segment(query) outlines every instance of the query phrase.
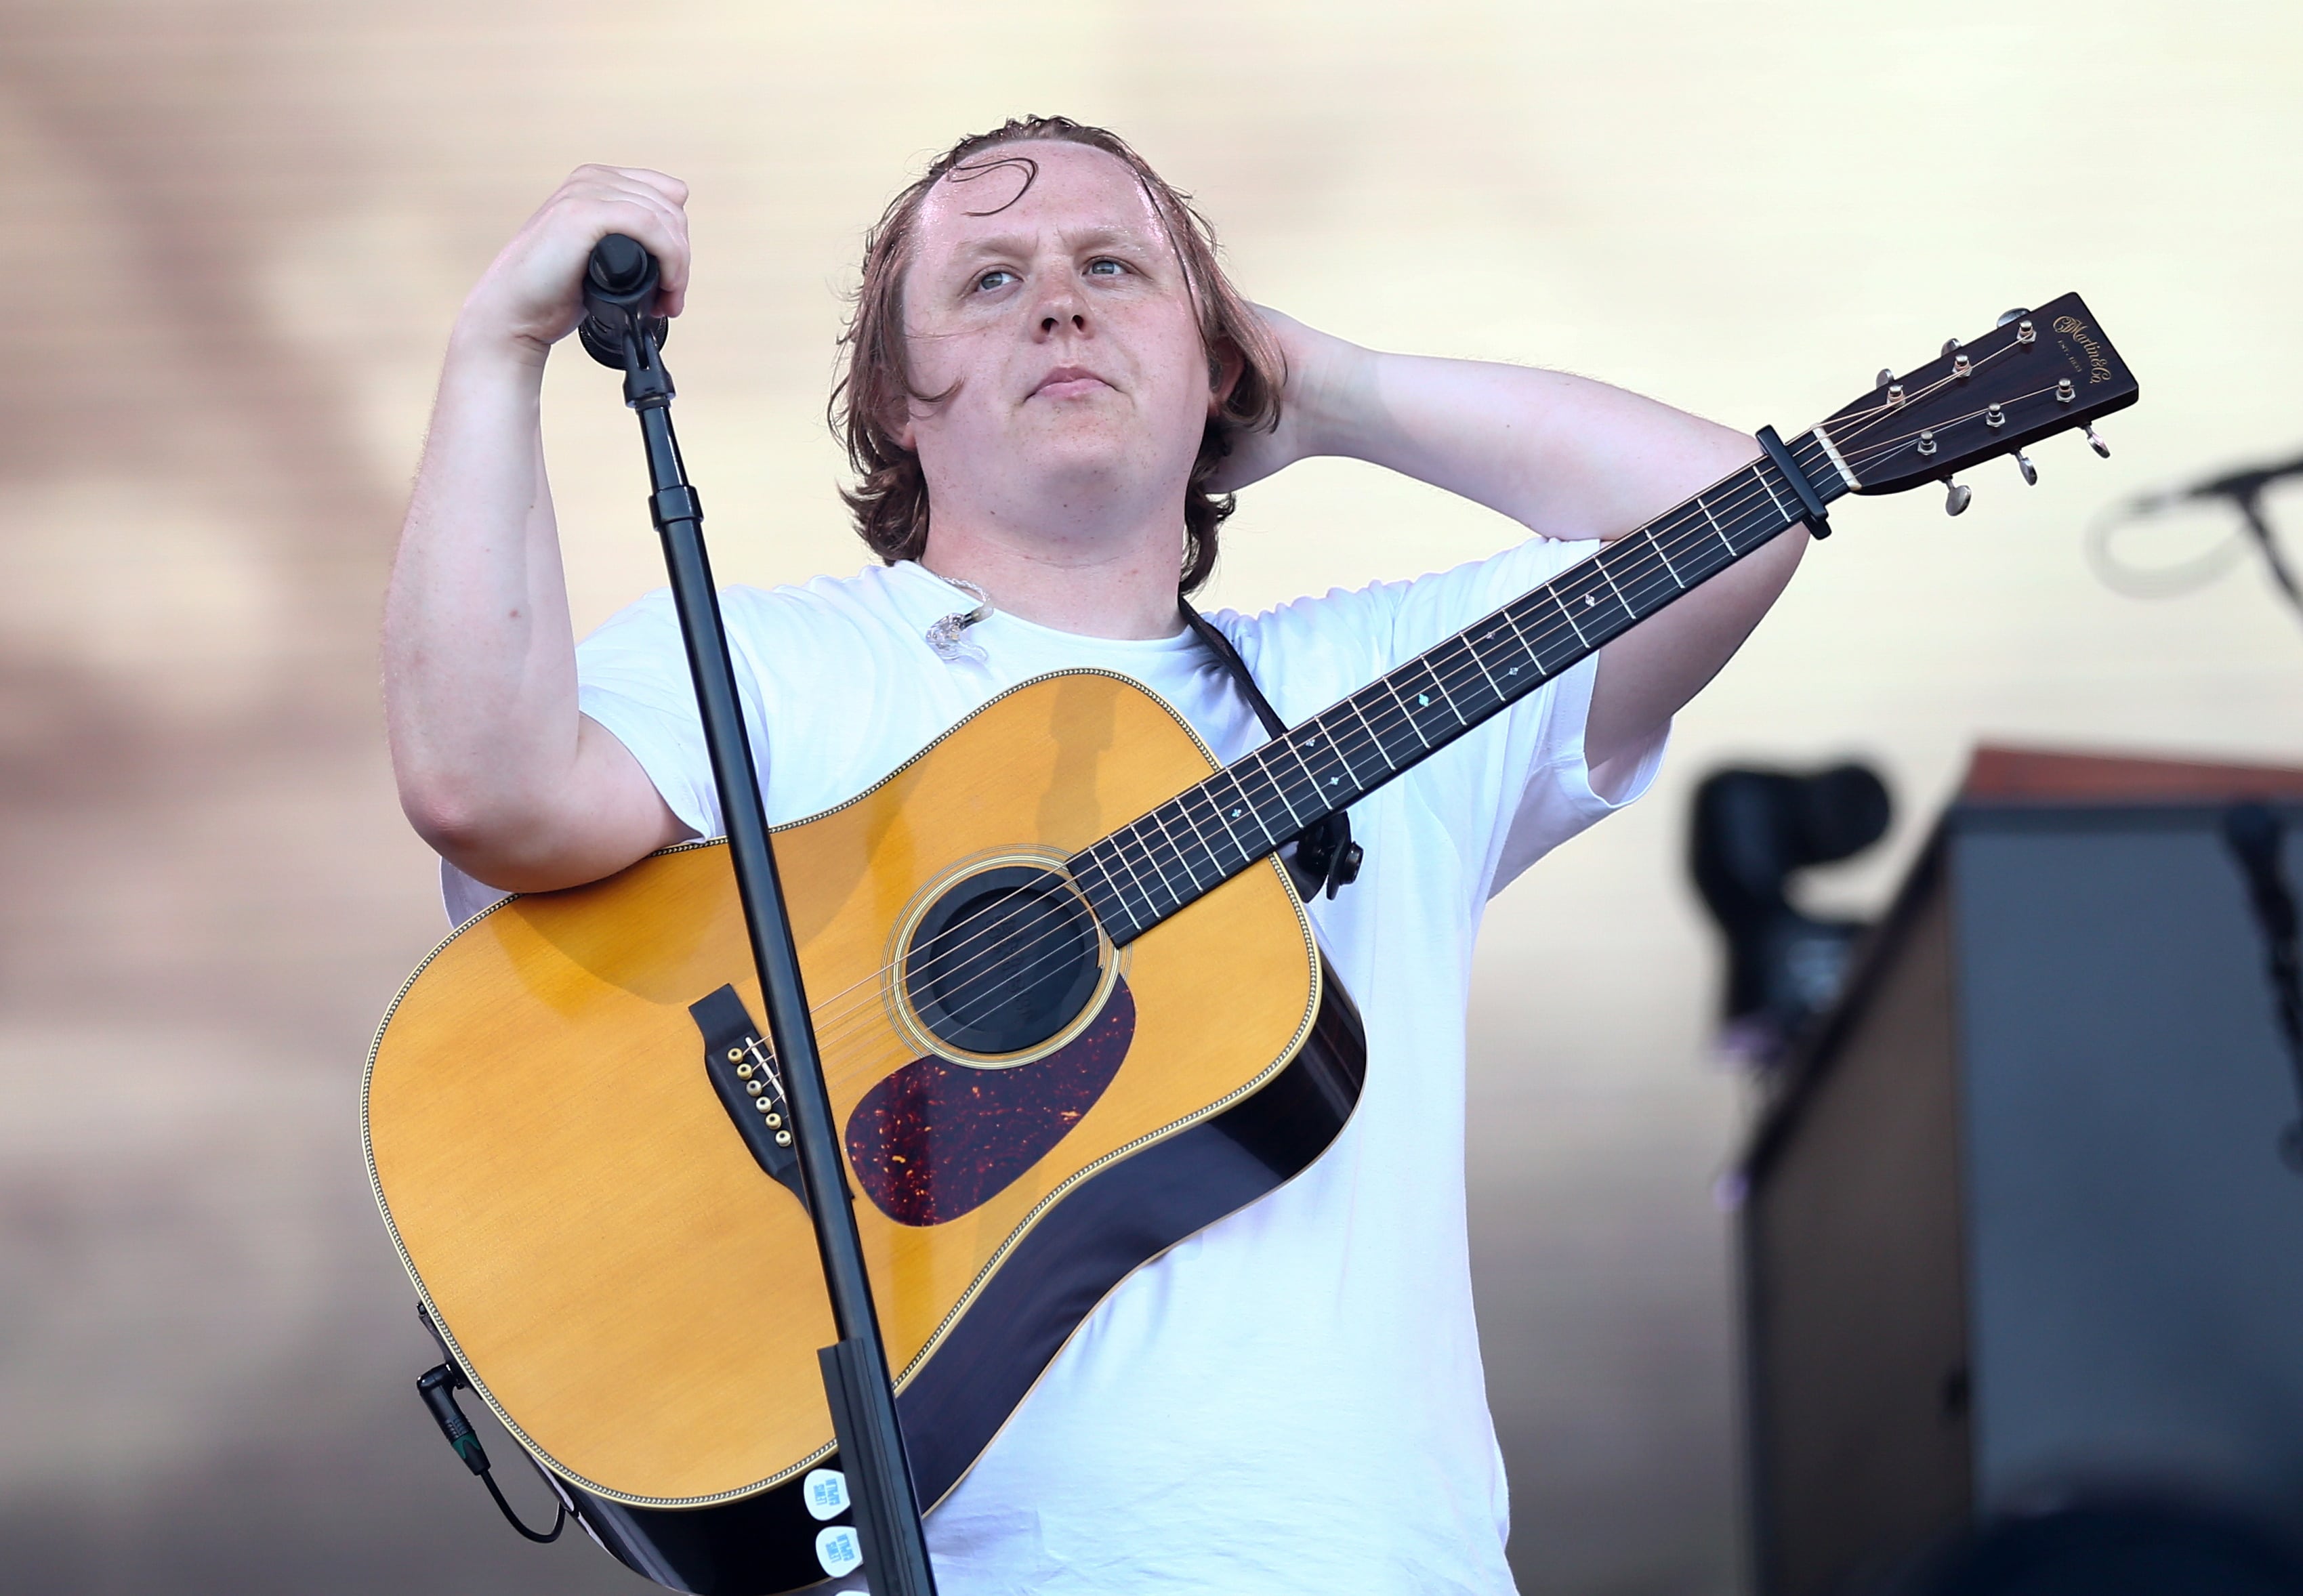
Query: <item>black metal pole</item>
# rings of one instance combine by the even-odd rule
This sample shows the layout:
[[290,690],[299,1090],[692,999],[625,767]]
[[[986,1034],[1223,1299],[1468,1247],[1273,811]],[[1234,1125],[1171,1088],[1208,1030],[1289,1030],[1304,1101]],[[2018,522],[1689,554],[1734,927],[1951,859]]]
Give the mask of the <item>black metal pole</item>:
[[873,1596],[933,1596],[935,1588],[866,1267],[741,708],[722,619],[702,535],[700,501],[687,477],[668,410],[674,392],[660,357],[660,329],[644,315],[655,296],[655,264],[635,242],[613,234],[594,251],[583,342],[597,357],[619,344],[627,403],[638,414],[652,487],[650,511],[660,533],[727,833],[736,884],[763,992],[839,1341],[819,1356],[865,1558],[864,1575]]

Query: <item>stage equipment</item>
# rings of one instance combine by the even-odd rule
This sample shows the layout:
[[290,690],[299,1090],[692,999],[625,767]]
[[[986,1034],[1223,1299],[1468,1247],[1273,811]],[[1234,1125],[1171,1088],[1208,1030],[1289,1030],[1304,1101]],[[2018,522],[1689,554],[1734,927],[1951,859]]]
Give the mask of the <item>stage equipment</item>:
[[2290,823],[2282,865],[2295,869],[2303,773],[1986,751],[1858,963],[1844,996],[1793,1053],[1742,1164],[1741,1222],[1753,1549],[1760,1596],[1817,1596],[1978,1519],[2091,1499],[2204,1504],[2294,1533],[2303,1530],[2303,1189],[2279,1151],[2296,1105],[2289,1062],[2265,995],[2248,893],[2223,839],[2231,799],[2262,800]]
[[1716,771],[1697,786],[1691,814],[1690,869],[1695,883],[1727,944],[1728,966],[1723,1008],[1729,1048],[1758,1063],[1772,1063],[1813,1016],[1828,1008],[1843,984],[1850,950],[1866,925],[1853,920],[1817,919],[1796,909],[1787,895],[1788,881],[1800,869],[1849,859],[1878,841],[1890,823],[1891,802],[1885,785],[1869,767],[1851,763],[1803,776],[1778,770],[1731,769]]
[[[1221,770],[1165,702],[1119,676],[1060,671],[994,697],[880,785],[835,810],[778,829],[775,853],[828,1053],[831,1108],[802,1189],[817,1211],[861,1189],[857,1229],[885,1327],[919,1499],[932,1504],[955,1485],[1084,1318],[1134,1268],[1293,1177],[1329,1145],[1358,1099],[1364,1044],[1277,854],[1311,828],[1523,698],[1645,617],[1847,493],[1897,492],[2134,403],[2138,388],[2076,296],[2063,297],[1852,403],[1790,443],[1764,430],[1761,458]],[[785,1030],[768,1051],[752,1023],[760,987],[723,841],[670,848],[593,886],[509,899],[460,928],[410,979],[378,1033],[364,1086],[365,1141],[378,1204],[425,1304],[475,1392],[549,1471],[577,1517],[636,1568],[681,1590],[752,1595],[814,1582],[814,1480],[835,1449],[834,1424],[811,1368],[828,1331],[808,1213],[774,1138],[804,1023],[776,993]],[[688,491],[667,487],[655,500],[668,530],[694,527]],[[636,363],[629,380],[645,399],[661,367]],[[708,587],[683,598],[684,612],[710,615]]]

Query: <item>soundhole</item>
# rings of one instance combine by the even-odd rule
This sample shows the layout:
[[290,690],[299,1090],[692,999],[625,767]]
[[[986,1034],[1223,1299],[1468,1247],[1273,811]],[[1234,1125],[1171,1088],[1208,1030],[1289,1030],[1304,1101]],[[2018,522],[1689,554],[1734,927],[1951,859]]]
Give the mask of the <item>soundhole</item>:
[[931,906],[915,931],[905,961],[906,991],[915,1016],[933,1037],[957,1052],[995,1055],[1023,1052],[1054,1037],[1076,1019],[1094,995],[1100,980],[1099,943],[1092,915],[1067,882],[1054,872],[1033,866],[1007,866],[975,874],[954,885]]

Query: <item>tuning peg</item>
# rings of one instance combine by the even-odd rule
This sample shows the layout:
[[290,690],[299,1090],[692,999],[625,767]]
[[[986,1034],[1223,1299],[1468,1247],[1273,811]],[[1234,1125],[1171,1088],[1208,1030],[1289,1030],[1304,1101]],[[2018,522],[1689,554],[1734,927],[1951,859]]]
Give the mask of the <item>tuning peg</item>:
[[1968,508],[1972,498],[1971,488],[1945,479],[1947,495],[1944,508],[1947,516],[1956,517],[1961,514]]
[[1961,348],[1961,340],[1954,337],[1945,340],[1940,352],[1944,356],[1951,356]]
[[1893,383],[1895,379],[1892,369],[1884,367],[1879,370],[1874,386],[1884,388]]
[[2000,314],[1995,325],[2003,327],[2030,314],[2029,307],[2017,307]]
[[2082,429],[2090,446],[2100,458],[2109,458],[2111,452],[2108,444],[2096,434],[2090,424]]
[[2012,458],[2028,486],[2036,486],[2037,480],[2037,473],[2033,464],[2023,452],[2019,449],[2013,453]]

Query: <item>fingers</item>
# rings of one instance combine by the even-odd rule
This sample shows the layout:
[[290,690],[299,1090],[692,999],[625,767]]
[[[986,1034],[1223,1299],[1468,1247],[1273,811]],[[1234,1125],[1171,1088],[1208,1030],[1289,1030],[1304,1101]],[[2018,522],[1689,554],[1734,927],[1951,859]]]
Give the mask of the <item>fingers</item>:
[[581,217],[586,251],[609,232],[621,232],[635,239],[656,256],[662,274],[657,314],[677,316],[683,310],[690,273],[690,250],[685,203],[690,191],[684,181],[652,169],[588,164],[577,169],[554,197],[554,205],[563,204]]

